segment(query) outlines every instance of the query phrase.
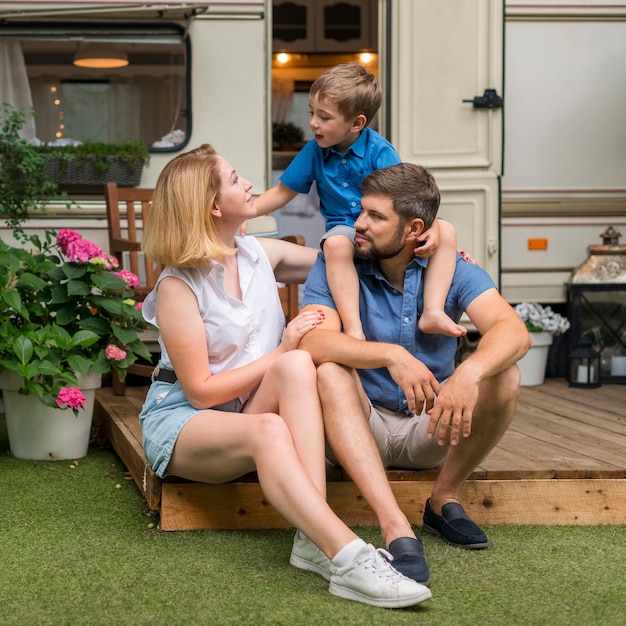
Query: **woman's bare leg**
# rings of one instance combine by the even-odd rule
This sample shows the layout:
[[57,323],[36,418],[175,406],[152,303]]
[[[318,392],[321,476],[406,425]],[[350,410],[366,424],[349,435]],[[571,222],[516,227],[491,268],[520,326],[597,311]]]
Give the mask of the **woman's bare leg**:
[[215,411],[206,411],[195,416],[184,426],[177,440],[168,470],[176,475],[193,480],[210,483],[226,482],[250,471],[257,471],[261,487],[268,500],[283,517],[306,535],[331,559],[339,550],[358,537],[332,511],[304,468],[295,449],[293,440],[286,423],[281,417],[273,413],[251,414],[240,414]]
[[248,402],[245,408],[245,413],[276,412],[283,418],[289,429],[300,462],[322,496],[326,497],[325,441],[322,415],[317,386],[317,376],[316,369],[308,353],[300,350],[293,350],[285,354],[272,365],[254,395]]

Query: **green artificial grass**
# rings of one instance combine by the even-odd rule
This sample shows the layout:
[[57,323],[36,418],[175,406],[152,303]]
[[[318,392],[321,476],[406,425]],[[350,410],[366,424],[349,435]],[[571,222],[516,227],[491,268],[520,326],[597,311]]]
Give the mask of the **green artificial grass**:
[[[626,539],[624,527],[487,527],[491,543],[489,550],[474,552],[456,549],[425,533],[421,533],[431,571],[433,598],[418,607],[401,610],[379,609],[332,597],[321,577],[294,569],[288,563],[293,530],[161,532],[149,525],[159,522],[148,513],[138,490],[114,452],[106,446],[90,446],[88,456],[71,469],[71,461],[35,462],[10,458],[4,420],[0,416],[0,625],[225,625],[229,624],[292,625],[361,625],[403,624],[436,626],[475,625],[617,626],[626,623]],[[356,531],[377,546],[383,545],[377,528],[361,528]]]

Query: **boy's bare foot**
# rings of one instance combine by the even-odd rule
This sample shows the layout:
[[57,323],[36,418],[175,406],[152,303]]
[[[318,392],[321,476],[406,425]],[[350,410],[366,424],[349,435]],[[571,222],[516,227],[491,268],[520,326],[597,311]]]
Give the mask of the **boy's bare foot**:
[[428,334],[442,334],[454,337],[459,337],[467,334],[467,330],[462,326],[457,324],[441,310],[424,310],[417,325],[421,331]]

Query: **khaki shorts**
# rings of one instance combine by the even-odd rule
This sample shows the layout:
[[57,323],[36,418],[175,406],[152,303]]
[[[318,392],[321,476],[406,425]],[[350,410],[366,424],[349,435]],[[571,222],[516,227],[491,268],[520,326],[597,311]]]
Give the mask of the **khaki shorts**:
[[[399,412],[379,406],[372,406],[368,419],[369,425],[371,430],[384,466],[408,469],[427,469],[434,468],[440,465],[445,457],[449,446],[439,446],[436,437],[428,440],[427,431],[430,417],[424,412],[420,415],[409,416],[403,411]],[[327,445],[327,458],[333,465],[340,465]]]

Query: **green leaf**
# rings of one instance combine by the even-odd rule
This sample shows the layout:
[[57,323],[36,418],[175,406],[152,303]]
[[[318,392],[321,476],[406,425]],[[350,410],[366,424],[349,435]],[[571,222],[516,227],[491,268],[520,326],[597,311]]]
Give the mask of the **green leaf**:
[[101,317],[97,316],[93,316],[78,321],[78,325],[81,329],[90,330],[97,333],[98,335],[107,334],[109,333],[109,323]]
[[91,286],[87,283],[80,280],[70,280],[67,284],[67,291],[68,295],[72,296],[76,296],[78,295],[82,296],[87,295],[91,292]]
[[65,306],[58,309],[56,313],[56,321],[59,325],[66,326],[75,321],[76,319],[76,309],[74,304],[70,304],[69,306]]
[[19,287],[22,285],[26,285],[36,292],[40,291],[46,287],[47,282],[31,273],[26,272],[21,274],[17,286]]
[[77,346],[83,346],[87,347],[94,344],[99,338],[99,335],[92,331],[88,330],[79,330],[73,337],[73,344]]
[[71,341],[72,339],[69,333],[63,328],[57,324],[53,324],[50,328],[48,332],[49,338],[55,342],[58,346],[66,349],[70,348],[72,344]]
[[3,301],[7,304],[9,308],[19,312],[22,308],[22,301],[21,297],[19,293],[15,291],[2,291],[2,297]]
[[108,271],[106,271],[101,273],[93,274],[92,279],[93,283],[103,291],[112,290],[122,290],[128,287],[125,280],[118,276]]
[[125,306],[122,300],[100,299],[98,304],[102,308],[111,314],[116,316],[120,316],[124,315],[125,311]]
[[62,269],[63,272],[66,277],[71,280],[75,280],[83,277],[88,272],[87,265],[71,262],[67,262],[63,264]]
[[135,329],[129,328],[123,328],[117,325],[112,324],[111,329],[114,335],[122,344],[126,345],[130,344],[138,339],[138,335]]
[[68,293],[67,289],[66,284],[58,284],[53,287],[51,294],[53,303],[63,303],[68,302],[72,300]]
[[18,336],[13,343],[13,349],[16,355],[20,361],[24,364],[28,363],[32,357],[33,353],[33,345],[30,340],[23,336]]
[[84,357],[80,355],[68,355],[67,360],[68,366],[73,370],[77,372],[82,374],[86,374],[89,370],[91,366],[91,360]]
[[38,361],[37,366],[38,372],[43,375],[51,375],[53,376],[58,374],[59,368],[52,363],[46,360]]
[[153,355],[142,341],[139,340],[135,342],[128,346],[135,354],[151,362],[153,358]]

